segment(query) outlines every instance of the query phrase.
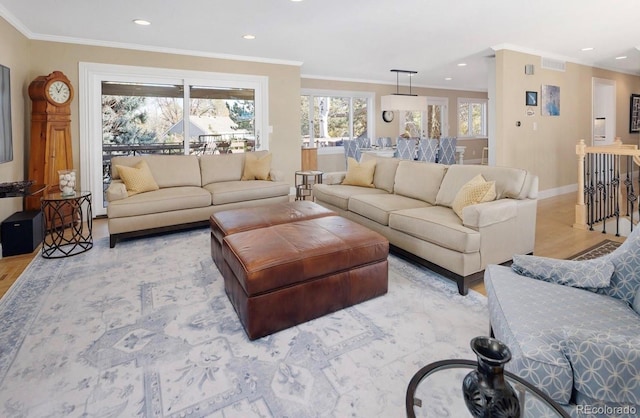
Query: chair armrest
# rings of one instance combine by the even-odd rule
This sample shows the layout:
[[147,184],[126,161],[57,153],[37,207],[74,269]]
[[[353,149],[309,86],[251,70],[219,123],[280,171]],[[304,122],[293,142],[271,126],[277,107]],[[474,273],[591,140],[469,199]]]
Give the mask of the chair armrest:
[[120,180],[113,180],[108,187],[106,193],[106,197],[108,202],[116,201],[117,200],[121,200],[129,196],[125,184]]
[[276,170],[272,169],[271,171],[270,169],[269,177],[272,181],[277,182],[281,182],[285,181],[285,177],[283,172],[280,170]]
[[610,287],[611,277],[615,269],[614,265],[605,258],[597,258],[589,260],[565,260],[529,255],[520,255],[516,254],[513,257],[512,269],[519,274],[528,277],[561,285],[569,286],[594,291],[599,288]]
[[342,183],[346,176],[346,171],[338,171],[336,172],[332,172],[324,173],[323,178],[323,184],[333,185]]
[[517,217],[517,204],[515,200],[511,199],[500,199],[489,202],[481,203],[464,207],[462,212],[463,224],[468,227],[475,228],[485,227]]
[[640,384],[638,384],[638,376],[640,372],[640,337],[636,336],[616,334],[610,331],[592,331],[584,329],[572,329],[564,328],[564,340],[560,342],[563,352],[571,364],[574,377],[574,386],[577,391],[593,399],[600,400],[610,403],[640,405]]

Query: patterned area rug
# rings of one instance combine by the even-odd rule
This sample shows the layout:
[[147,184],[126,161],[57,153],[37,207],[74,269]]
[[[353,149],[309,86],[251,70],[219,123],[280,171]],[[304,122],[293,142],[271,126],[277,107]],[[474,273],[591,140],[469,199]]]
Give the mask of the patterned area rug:
[[[472,337],[488,333],[488,316],[485,297],[471,290],[466,298],[458,295],[455,285],[431,272],[390,255],[389,294],[252,342],[248,340],[224,292],[222,277],[211,262],[208,230],[199,230],[123,242],[109,250],[107,238],[98,240],[92,251],[63,260],[46,260],[38,256],[0,302],[0,416],[5,417],[320,417],[405,417],[405,393],[412,375],[427,363],[448,358],[475,358],[468,345]],[[452,404],[464,405],[458,383],[434,391],[434,399],[423,399],[423,409],[430,416],[459,416]]]
[[578,261],[583,260],[588,260],[602,256],[608,254],[612,252],[619,247],[623,243],[619,242],[610,240],[607,239],[583,251],[568,258],[570,260],[574,260]]

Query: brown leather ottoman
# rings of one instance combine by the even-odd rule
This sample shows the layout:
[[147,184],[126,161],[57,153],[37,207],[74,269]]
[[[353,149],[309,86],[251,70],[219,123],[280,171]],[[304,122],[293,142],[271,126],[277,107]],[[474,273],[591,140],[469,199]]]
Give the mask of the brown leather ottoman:
[[225,236],[236,233],[274,225],[315,218],[336,215],[336,213],[322,206],[310,201],[297,201],[260,206],[215,212],[210,218],[211,236],[211,255],[218,269],[222,271],[223,260],[222,253],[222,241]]
[[386,293],[388,286],[388,240],[381,235],[338,215],[277,225],[228,235],[223,240],[223,273],[226,292],[237,313],[250,339],[255,339],[367,300]]

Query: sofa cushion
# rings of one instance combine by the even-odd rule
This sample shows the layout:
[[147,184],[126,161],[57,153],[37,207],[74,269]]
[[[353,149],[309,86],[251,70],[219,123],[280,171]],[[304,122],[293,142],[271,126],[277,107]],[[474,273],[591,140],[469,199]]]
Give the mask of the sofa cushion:
[[347,172],[342,184],[345,185],[350,185],[366,187],[374,187],[373,180],[374,174],[376,167],[376,160],[371,160],[361,163],[350,157],[347,160]]
[[133,167],[119,165],[116,167],[122,180],[126,187],[127,195],[129,196],[140,193],[157,190],[160,188],[154,179],[148,166],[146,161],[142,160]]
[[463,217],[462,212],[465,207],[485,202],[493,201],[496,197],[495,186],[495,182],[488,182],[479,174],[463,186],[458,192],[452,204],[452,208],[459,217],[464,220]]
[[200,167],[202,179],[202,185],[213,183],[229,181],[237,181],[241,179],[244,168],[245,153],[232,153],[230,154],[222,154],[206,155],[200,156]]
[[259,155],[250,152],[245,154],[245,157],[243,173],[241,180],[270,180],[269,176],[272,158],[272,154],[268,153],[265,155]]
[[481,237],[479,232],[463,226],[461,220],[450,208],[431,206],[431,207],[408,209],[395,211],[389,215],[389,227],[415,237],[461,253],[474,253],[480,250]]
[[635,311],[639,314],[640,314],[640,287],[639,287],[636,292],[634,298],[632,306]]
[[263,180],[239,181],[232,181],[213,183],[207,184],[204,188],[210,192],[212,196],[212,201],[214,205],[218,205],[259,199],[263,199],[281,196],[287,196],[289,193],[289,187],[288,183]]
[[368,153],[363,153],[361,161],[365,162],[371,159],[375,159],[376,165],[373,181],[375,188],[384,190],[393,194],[396,173],[400,160],[396,158],[382,157],[376,157]]
[[198,187],[202,185],[201,181],[200,168],[197,156],[187,155],[166,155],[152,154],[154,155],[136,156],[127,156],[113,157],[111,161],[112,165],[112,179],[121,179],[117,169],[118,165],[133,167],[142,160],[146,161],[152,174],[154,179],[160,188],[187,186],[194,186]]
[[348,210],[348,204],[350,197],[362,194],[387,194],[387,192],[381,189],[339,184],[340,185],[315,184],[313,187],[313,193],[318,201],[325,202],[333,206],[343,210]]
[[394,211],[412,208],[426,207],[430,205],[423,201],[398,195],[388,194],[364,194],[355,196],[349,199],[348,210],[372,220],[382,225],[388,225],[389,214]]
[[137,194],[126,199],[110,202],[107,208],[108,218],[114,218],[127,217],[195,208],[206,207],[211,205],[211,194],[200,187],[186,187],[179,187],[163,188],[145,193]]
[[526,170],[506,167],[485,166],[475,165],[456,165],[449,166],[449,167],[442,181],[436,200],[437,205],[450,207],[461,187],[478,174],[482,174],[486,181],[495,181],[497,199],[508,198],[522,198],[521,193],[525,185],[527,174]]
[[513,260],[512,269],[519,274],[536,279],[574,287],[595,289],[609,286],[614,269],[613,264],[605,259],[579,260],[564,260],[528,255],[514,255]]
[[447,169],[447,165],[424,162],[401,161],[397,167],[394,189],[394,193],[408,197],[422,200],[432,205],[436,203],[436,198],[442,181]]

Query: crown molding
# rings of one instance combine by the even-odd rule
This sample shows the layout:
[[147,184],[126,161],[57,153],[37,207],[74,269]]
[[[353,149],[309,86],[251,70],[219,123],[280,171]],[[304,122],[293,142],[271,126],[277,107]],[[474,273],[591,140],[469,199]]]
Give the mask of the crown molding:
[[0,17],[2,17],[10,24],[26,37],[31,40],[54,42],[110,48],[126,49],[170,54],[211,58],[227,60],[253,62],[301,67],[303,63],[299,61],[277,59],[226,54],[208,52],[204,51],[161,47],[117,42],[113,42],[71,37],[45,35],[31,32],[24,24],[0,4]]

